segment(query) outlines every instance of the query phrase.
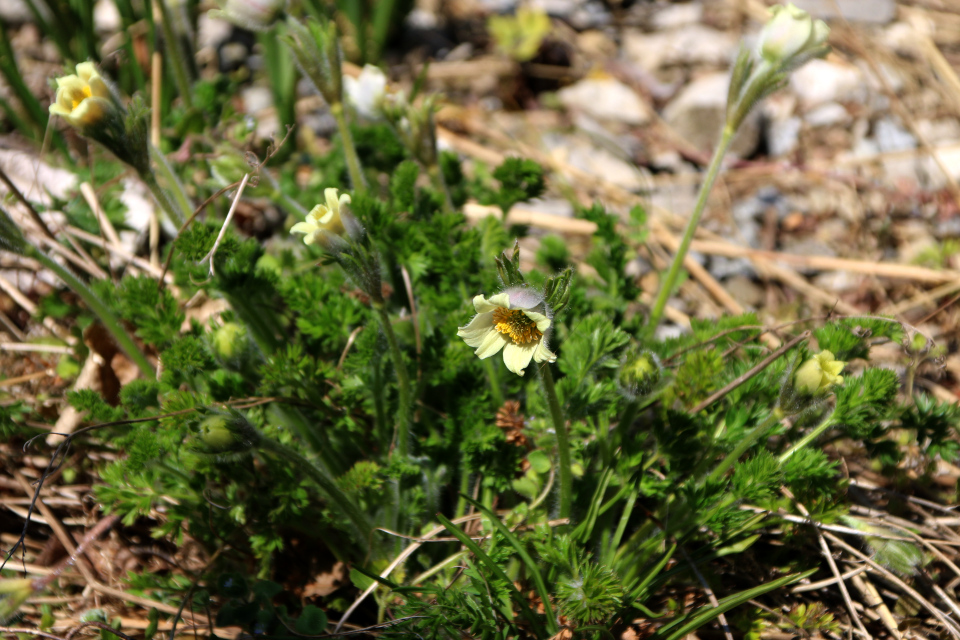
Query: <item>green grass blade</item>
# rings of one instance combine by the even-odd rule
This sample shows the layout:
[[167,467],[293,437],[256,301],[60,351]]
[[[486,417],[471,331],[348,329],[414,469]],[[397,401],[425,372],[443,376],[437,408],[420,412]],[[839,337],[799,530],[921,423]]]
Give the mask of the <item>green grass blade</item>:
[[639,599],[664,568],[672,557],[678,546],[674,542],[665,552],[658,563],[651,569],[637,586],[633,589],[629,598],[624,600],[624,603],[632,603]]
[[815,573],[818,569],[812,569],[804,572],[792,574],[739,593],[727,597],[719,601],[719,606],[706,605],[691,613],[683,616],[659,629],[652,637],[656,639],[671,640],[678,640],[682,638],[716,618],[720,615],[752,599],[779,588],[798,581]]
[[520,592],[516,588],[500,567],[468,536],[455,524],[441,514],[437,514],[438,521],[480,560],[495,576],[507,584],[524,617],[529,621],[537,637],[542,638],[547,637],[540,622]]
[[501,520],[491,511],[478,502],[464,495],[461,497],[476,508],[488,518],[496,529],[502,534],[507,541],[517,552],[521,559],[527,566],[537,591],[542,601],[547,621],[548,632],[552,635],[556,634],[558,630],[550,601],[550,595],[537,564],[522,545],[519,540]]

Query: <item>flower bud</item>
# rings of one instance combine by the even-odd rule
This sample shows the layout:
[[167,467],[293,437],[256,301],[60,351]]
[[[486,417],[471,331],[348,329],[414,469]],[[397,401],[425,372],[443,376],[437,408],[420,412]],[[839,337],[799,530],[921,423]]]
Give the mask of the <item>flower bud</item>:
[[654,353],[634,347],[629,350],[623,360],[617,375],[617,379],[621,392],[630,399],[635,399],[650,393],[660,381],[662,376],[662,366],[658,357]]
[[825,392],[833,385],[843,385],[843,379],[840,375],[846,363],[835,359],[834,354],[828,350],[824,350],[806,361],[798,368],[793,377],[794,387],[799,392],[813,395]]
[[243,415],[236,411],[231,411],[227,413],[213,412],[209,413],[198,425],[196,436],[201,449],[207,453],[219,455],[230,453],[241,453],[249,450],[258,442],[261,436]]
[[216,329],[211,336],[211,344],[215,353],[220,359],[225,361],[234,359],[243,352],[249,342],[246,330],[243,326],[233,322],[228,322]]
[[829,34],[829,27],[821,20],[815,20],[806,12],[789,3],[785,6],[774,6],[769,10],[772,16],[759,34],[758,51],[763,58],[772,63],[787,63],[797,56],[820,47],[825,43]]

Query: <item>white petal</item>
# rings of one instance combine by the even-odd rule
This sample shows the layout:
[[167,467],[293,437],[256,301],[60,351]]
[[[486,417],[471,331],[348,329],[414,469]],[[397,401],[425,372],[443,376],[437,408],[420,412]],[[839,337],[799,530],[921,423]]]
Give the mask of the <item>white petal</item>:
[[487,332],[494,330],[492,326],[492,313],[485,313],[476,315],[466,326],[458,328],[457,335],[463,339],[470,347],[478,348]]
[[474,296],[473,301],[475,308],[478,313],[486,313],[491,312],[497,308],[509,308],[509,295],[502,293],[493,296],[488,299],[482,295]]
[[338,190],[335,188],[326,188],[324,191],[325,195],[326,205],[329,212],[338,211],[339,209]]
[[536,362],[548,362],[552,363],[556,361],[557,357],[555,353],[551,352],[547,346],[546,340],[541,340],[538,344],[533,357]]
[[510,342],[504,348],[503,356],[505,365],[509,370],[518,375],[523,375],[526,368],[529,364],[539,343],[533,343],[521,346]]
[[501,348],[509,347],[511,344],[508,338],[495,330],[492,329],[487,332],[478,348],[476,349],[475,353],[481,360],[494,355],[499,352]]

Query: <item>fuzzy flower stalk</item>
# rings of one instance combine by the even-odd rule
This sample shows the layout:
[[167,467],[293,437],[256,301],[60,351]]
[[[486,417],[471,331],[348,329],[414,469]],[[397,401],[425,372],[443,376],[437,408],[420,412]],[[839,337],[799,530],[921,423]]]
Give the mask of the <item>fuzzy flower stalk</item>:
[[[844,381],[840,374],[846,366],[846,362],[837,360],[833,353],[828,350],[824,350],[804,361],[796,370],[781,391],[780,406],[785,413],[798,413],[821,402],[836,386],[842,386]],[[781,464],[798,451],[811,443],[835,423],[834,413],[830,415],[780,456]]]
[[344,271],[366,295],[375,311],[390,348],[391,357],[398,382],[400,407],[396,432],[396,452],[402,457],[407,457],[412,419],[412,388],[408,371],[388,312],[383,294],[379,259],[363,228],[350,211],[351,197],[347,194],[340,195],[336,188],[327,188],[325,192],[325,203],[316,205],[307,216],[305,221],[295,224],[291,229],[291,233],[303,234],[304,243],[308,245],[317,244],[340,265]]
[[815,20],[806,12],[789,3],[785,6],[775,6],[770,9],[770,18],[759,34],[756,46],[752,49],[743,46],[732,69],[726,108],[726,122],[700,188],[698,198],[675,256],[661,285],[649,318],[649,329],[654,332],[662,318],[666,303],[675,288],[683,262],[705,208],[708,196],[718,174],[724,157],[737,131],[752,108],[762,99],[786,84],[789,73],[812,59],[825,56],[828,52],[829,27],[821,20]]
[[557,438],[559,465],[560,517],[569,518],[572,507],[572,484],[573,480],[569,438],[561,404],[558,397],[550,365],[556,361],[557,355],[548,347],[555,314],[564,308],[569,300],[572,271],[568,270],[558,276],[547,279],[542,293],[528,286],[519,270],[519,251],[515,248],[512,258],[502,254],[496,260],[501,280],[506,286],[503,291],[488,298],[482,295],[475,296],[472,301],[477,314],[467,325],[459,328],[457,333],[479,358],[484,360],[502,352],[504,364],[512,373],[522,376],[531,362],[542,363],[538,368]]
[[[185,215],[159,186],[151,167],[151,148],[148,135],[149,110],[139,97],[133,99],[128,107],[123,104],[115,87],[101,74],[92,62],[76,64],[76,73],[56,78],[57,89],[55,98],[49,109],[50,113],[60,117],[84,136],[98,142],[123,162],[132,167],[151,190],[158,202],[177,224],[183,224]],[[179,186],[174,178],[175,187]]]
[[435,115],[439,107],[439,94],[425,95],[419,102],[409,98],[401,91],[384,97],[380,110],[384,117],[394,130],[401,142],[416,160],[429,174],[436,188],[444,194],[447,206],[451,211],[454,207],[451,196],[445,181],[439,159]]
[[282,38],[292,53],[302,73],[314,86],[326,102],[337,124],[352,185],[355,191],[365,190],[367,185],[344,112],[343,97],[342,51],[339,44],[336,24],[330,20],[321,22],[311,19],[303,23],[292,17],[288,17],[285,23],[286,35]]

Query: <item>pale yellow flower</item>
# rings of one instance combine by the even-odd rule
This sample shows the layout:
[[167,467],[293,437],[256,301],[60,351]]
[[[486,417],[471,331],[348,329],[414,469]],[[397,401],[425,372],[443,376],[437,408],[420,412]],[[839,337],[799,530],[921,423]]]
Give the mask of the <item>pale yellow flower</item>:
[[325,233],[341,236],[345,229],[341,216],[340,208],[347,205],[351,202],[351,198],[348,194],[338,195],[338,190],[334,188],[326,188],[325,193],[326,205],[317,204],[310,212],[305,221],[295,224],[291,229],[291,233],[300,233],[305,234],[304,239],[305,244],[309,245],[321,239]]
[[542,296],[533,290],[517,287],[493,296],[488,299],[481,295],[474,296],[473,301],[477,314],[469,324],[459,328],[457,335],[463,339],[467,345],[476,349],[475,354],[482,359],[488,358],[503,350],[504,363],[509,370],[518,375],[523,375],[530,362],[554,362],[557,357],[546,345],[552,322],[546,313]]
[[794,376],[795,389],[812,394],[824,391],[833,385],[843,385],[843,378],[840,374],[847,362],[836,360],[834,354],[828,350],[824,350],[806,361],[798,368]]
[[759,35],[758,50],[763,58],[772,62],[785,62],[798,55],[824,45],[829,34],[829,28],[824,21],[813,19],[807,12],[796,7],[791,2],[784,6],[778,5],[770,8],[771,18],[763,28]]
[[58,87],[54,103],[48,108],[51,114],[60,116],[73,126],[81,129],[95,125],[101,122],[109,111],[116,109],[110,90],[93,63],[85,62],[76,65],[76,74],[61,77],[56,80]]

